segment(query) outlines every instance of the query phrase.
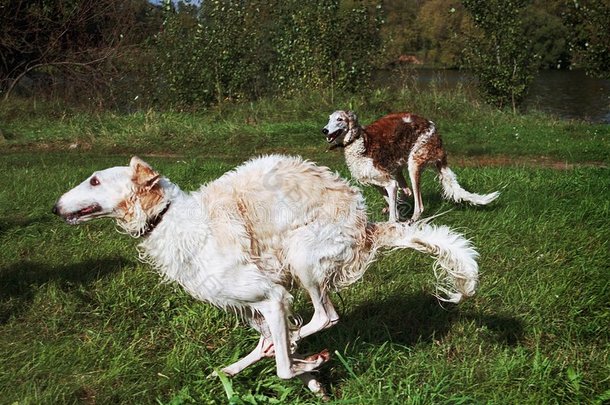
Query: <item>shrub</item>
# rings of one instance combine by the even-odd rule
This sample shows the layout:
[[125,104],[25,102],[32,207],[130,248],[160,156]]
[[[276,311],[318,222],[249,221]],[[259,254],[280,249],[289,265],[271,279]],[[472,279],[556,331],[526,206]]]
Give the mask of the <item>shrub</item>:
[[230,1],[209,0],[199,6],[180,4],[176,10],[169,3],[163,30],[156,38],[153,48],[159,57],[152,67],[154,79],[152,83],[157,100],[164,104],[179,106],[205,105],[229,99],[256,99],[263,95],[292,95],[308,89],[353,90],[365,87],[375,66],[375,57],[382,47],[379,33],[381,22],[381,7],[370,7],[363,4],[353,7],[342,7],[340,0],[327,0],[316,2],[302,2],[294,0],[250,1]]
[[490,103],[502,108],[510,105],[514,111],[525,96],[528,85],[531,81],[539,65],[538,56],[532,53],[532,41],[526,34],[524,26],[524,11],[528,2],[524,0],[463,0],[464,5],[471,15],[479,32],[471,37],[466,52],[467,63],[478,79],[478,85],[483,97]]

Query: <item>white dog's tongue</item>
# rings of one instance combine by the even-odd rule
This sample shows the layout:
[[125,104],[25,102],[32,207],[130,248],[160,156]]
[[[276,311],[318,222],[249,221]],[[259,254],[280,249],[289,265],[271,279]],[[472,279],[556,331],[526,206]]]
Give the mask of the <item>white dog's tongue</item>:
[[90,206],[85,208],[80,211],[81,214],[88,214],[96,210],[96,207],[94,206]]

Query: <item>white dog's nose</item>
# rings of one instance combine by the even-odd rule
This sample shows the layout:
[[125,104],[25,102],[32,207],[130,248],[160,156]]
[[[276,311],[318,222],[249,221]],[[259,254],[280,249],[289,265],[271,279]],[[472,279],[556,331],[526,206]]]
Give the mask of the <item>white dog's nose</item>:
[[321,131],[324,135],[328,135],[329,131],[327,128],[323,128]]
[[59,215],[60,210],[59,209],[59,205],[57,204],[55,204],[52,209],[52,213],[56,215]]

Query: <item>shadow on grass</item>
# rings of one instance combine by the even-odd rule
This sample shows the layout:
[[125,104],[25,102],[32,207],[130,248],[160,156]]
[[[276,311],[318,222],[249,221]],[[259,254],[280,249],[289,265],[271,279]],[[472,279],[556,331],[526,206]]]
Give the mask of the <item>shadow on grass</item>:
[[[320,340],[312,345],[329,344],[335,348],[353,344],[356,339],[371,344],[380,345],[386,342],[391,342],[407,346],[413,346],[418,343],[436,341],[448,334],[454,324],[458,322],[472,322],[483,331],[484,338],[503,345],[512,346],[519,344],[523,340],[524,332],[522,321],[514,317],[497,314],[481,314],[463,311],[459,305],[447,304],[441,305],[435,296],[423,292],[407,295],[395,295],[377,300],[365,302],[342,316],[339,324],[329,331],[326,337],[315,338]],[[332,343],[320,341],[327,338],[332,339]]]
[[455,311],[443,309],[436,298],[424,292],[410,295],[395,295],[388,297],[381,297],[377,300],[365,302],[344,315],[338,327],[348,330],[347,336],[358,336],[362,340],[368,343],[379,344],[389,341],[407,346],[411,346],[422,341],[429,341],[439,338],[447,333],[453,320],[456,315]]
[[524,334],[524,327],[522,321],[514,317],[496,314],[469,314],[467,313],[462,316],[467,319],[472,319],[480,327],[484,327],[488,332],[489,339],[493,340],[501,344],[508,346],[516,346],[523,342]]
[[107,258],[99,260],[93,260],[62,266],[51,267],[43,263],[24,261],[17,263],[12,266],[0,269],[0,324],[6,323],[11,317],[16,316],[27,309],[37,291],[42,285],[52,282],[57,282],[62,289],[70,290],[81,285],[85,285],[118,271],[125,265],[125,260]]
[[[439,301],[429,293],[420,292],[406,295],[396,294],[364,302],[346,313],[340,314],[341,318],[339,324],[327,331],[311,337],[302,342],[299,347],[300,353],[314,353],[325,347],[332,350],[350,347],[350,352],[369,351],[368,346],[382,347],[385,343],[389,342],[407,347],[413,347],[418,344],[431,344],[442,340],[458,323],[471,325],[468,329],[473,335],[473,339],[481,339],[505,346],[516,346],[524,340],[524,327],[522,321],[514,317],[497,314],[482,314],[463,310],[459,305],[447,304],[440,305]],[[319,372],[319,380],[326,384],[330,382],[351,378],[342,367],[322,367]],[[329,364],[340,364],[337,359],[333,358]],[[336,295],[333,299],[339,308],[339,301]],[[476,334],[472,332],[476,328]]]
[[20,216],[6,217],[0,218],[0,236],[8,232],[14,228],[24,228],[31,225],[38,224],[42,224],[50,222],[54,218],[49,214],[47,215],[41,215],[34,217]]

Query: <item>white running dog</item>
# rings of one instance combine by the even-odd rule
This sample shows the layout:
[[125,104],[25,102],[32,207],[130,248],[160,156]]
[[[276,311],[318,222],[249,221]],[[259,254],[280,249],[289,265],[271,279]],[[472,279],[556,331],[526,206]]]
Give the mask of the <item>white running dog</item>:
[[[329,292],[349,285],[360,279],[380,248],[410,248],[436,256],[435,273],[439,279],[439,290],[446,300],[453,302],[474,294],[478,279],[477,253],[466,239],[444,226],[434,226],[423,223],[416,224],[368,222],[363,198],[360,192],[328,169],[298,158],[273,155],[252,160],[194,192],[185,193],[136,156],[132,158],[129,166],[111,168],[97,172],[59,199],[52,211],[71,224],[78,224],[94,218],[114,217],[119,226],[134,237],[141,237],[141,254],[164,276],[179,283],[194,297],[225,309],[232,308],[243,314],[261,335],[258,345],[249,355],[222,370],[229,375],[234,375],[262,358],[275,356],[277,375],[285,380],[299,375],[313,392],[322,393],[321,385],[308,373],[329,359],[328,350],[305,358],[293,353],[300,339],[336,324],[338,316],[329,298]],[[307,291],[313,303],[314,314],[310,322],[298,329],[289,323],[291,296],[288,290],[295,282]]]
[[[387,115],[366,126],[360,126],[356,114],[350,111],[335,111],[322,131],[328,142],[344,149],[346,162],[353,177],[359,182],[376,186],[386,199],[388,206],[390,222],[398,220],[396,195],[399,187],[406,196],[414,195],[414,209],[411,222],[418,220],[424,209],[420,188],[420,176],[427,163],[435,164],[443,190],[443,197],[458,202],[464,201],[474,205],[487,205],[499,197],[499,191],[483,195],[468,192],[460,186],[454,173],[447,165],[447,155],[440,136],[433,122],[414,114],[404,112]],[[407,166],[413,192],[409,188],[401,172]]]

